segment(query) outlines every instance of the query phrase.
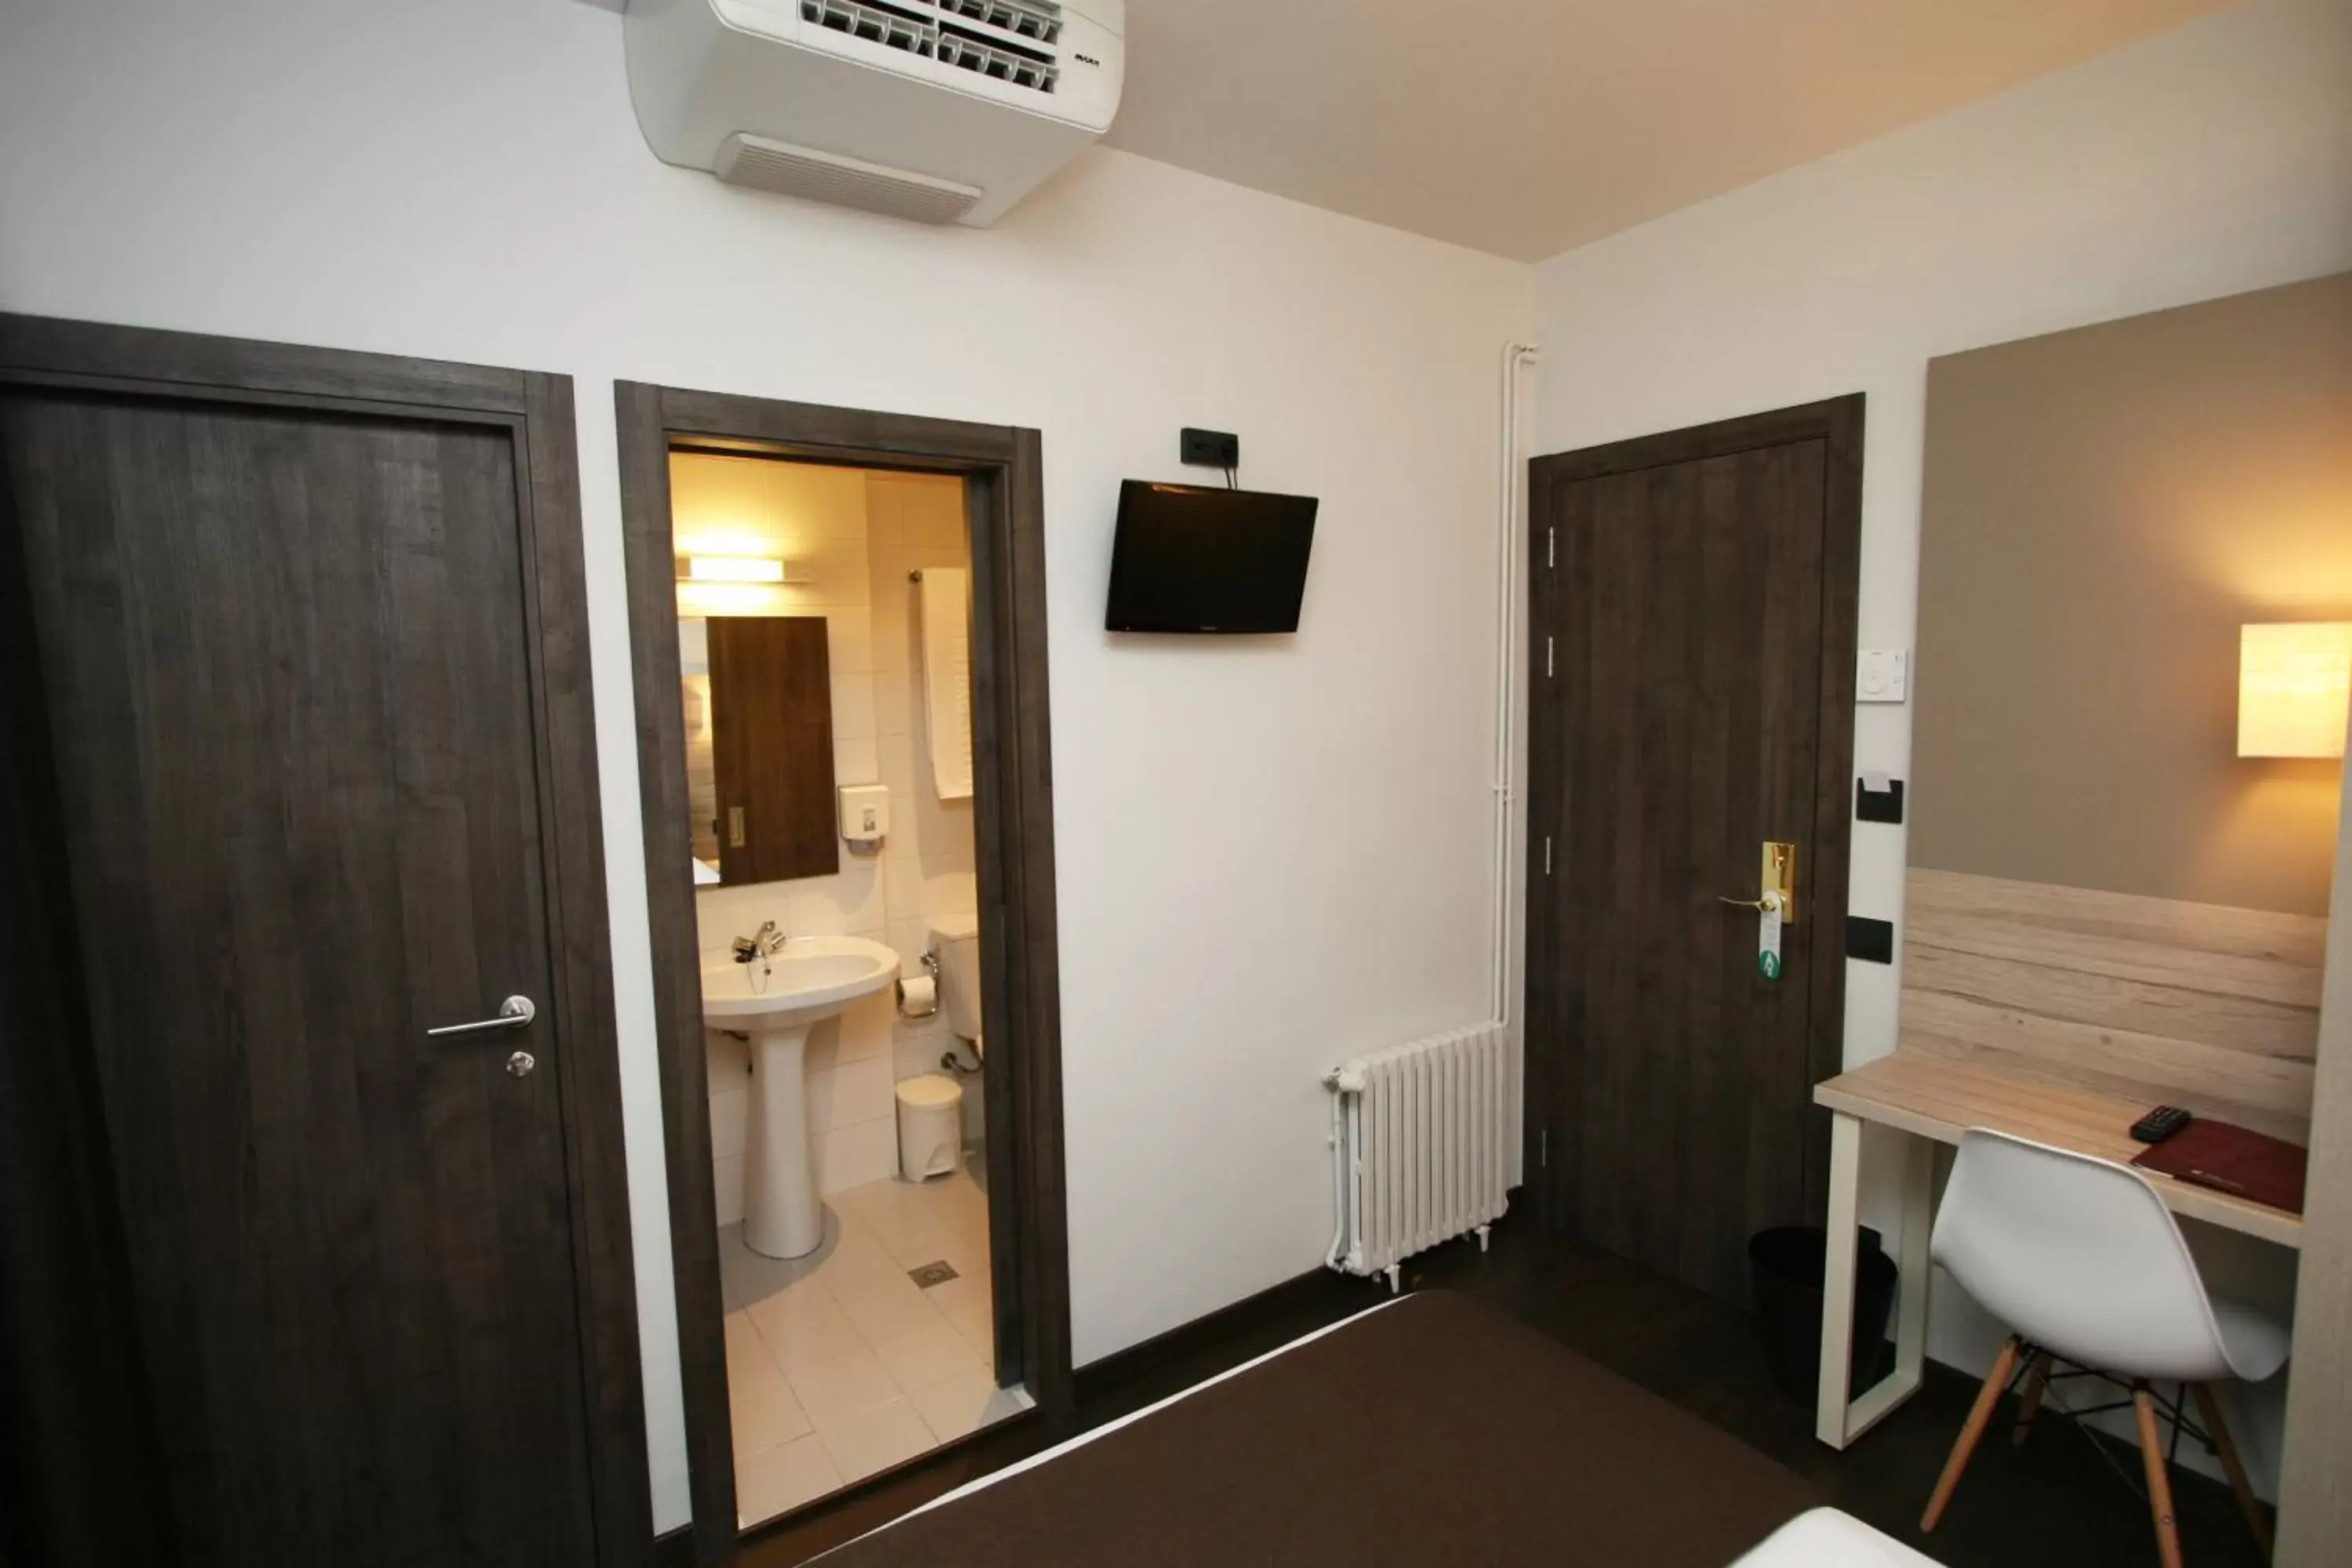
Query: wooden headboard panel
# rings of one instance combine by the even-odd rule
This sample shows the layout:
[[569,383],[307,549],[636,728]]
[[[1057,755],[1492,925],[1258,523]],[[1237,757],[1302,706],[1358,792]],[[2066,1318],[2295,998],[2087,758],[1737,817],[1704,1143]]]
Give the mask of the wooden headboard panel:
[[1908,873],[1900,1032],[1902,1049],[1983,1061],[2147,1101],[2171,1104],[2308,1143],[2326,920],[1913,868]]

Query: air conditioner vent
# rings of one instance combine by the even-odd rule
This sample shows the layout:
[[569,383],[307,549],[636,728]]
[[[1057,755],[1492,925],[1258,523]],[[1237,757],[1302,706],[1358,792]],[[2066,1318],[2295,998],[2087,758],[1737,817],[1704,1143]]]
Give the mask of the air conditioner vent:
[[[1024,88],[1049,93],[1055,89],[1060,65],[1049,51],[870,0],[801,0],[801,15],[807,23]],[[1061,20],[1056,9],[1034,4],[1013,4],[1006,0],[935,0],[941,11],[1049,46],[1060,37]]]
[[1059,63],[1050,55],[1016,45],[995,41],[949,22],[940,24],[936,46],[938,58],[942,63],[1050,94],[1055,90],[1060,72]]
[[712,170],[721,181],[931,224],[947,224],[962,218],[984,195],[979,187],[874,163],[739,132],[728,136],[721,143]]
[[1049,45],[1058,41],[1062,26],[1061,7],[1043,0],[936,0],[940,11],[1000,27],[1024,37],[1036,38]]
[[929,18],[858,0],[802,0],[801,12],[803,21],[924,58],[934,57],[937,36],[936,24]]
[[592,0],[621,14],[630,97],[647,145],[667,163],[712,172],[732,183],[936,222],[986,228],[1108,131],[1119,105],[1126,64],[1126,0]]

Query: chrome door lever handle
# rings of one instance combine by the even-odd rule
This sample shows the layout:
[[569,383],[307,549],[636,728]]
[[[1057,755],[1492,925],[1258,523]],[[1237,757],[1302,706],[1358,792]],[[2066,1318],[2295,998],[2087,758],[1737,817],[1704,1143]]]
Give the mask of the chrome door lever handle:
[[527,1026],[535,1019],[536,1007],[528,996],[511,995],[501,1005],[499,1014],[493,1017],[428,1029],[428,1037],[455,1037]]

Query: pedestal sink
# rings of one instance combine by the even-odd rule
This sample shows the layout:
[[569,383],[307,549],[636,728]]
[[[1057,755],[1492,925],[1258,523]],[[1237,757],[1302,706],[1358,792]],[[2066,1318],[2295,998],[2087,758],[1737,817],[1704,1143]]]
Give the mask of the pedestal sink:
[[825,936],[793,939],[765,961],[707,963],[702,973],[703,1011],[708,1026],[750,1036],[753,1074],[747,1131],[745,1241],[756,1252],[777,1258],[800,1258],[823,1242],[823,1217],[806,1112],[803,1059],[808,1033],[815,1024],[894,984],[900,963],[896,951],[862,937]]

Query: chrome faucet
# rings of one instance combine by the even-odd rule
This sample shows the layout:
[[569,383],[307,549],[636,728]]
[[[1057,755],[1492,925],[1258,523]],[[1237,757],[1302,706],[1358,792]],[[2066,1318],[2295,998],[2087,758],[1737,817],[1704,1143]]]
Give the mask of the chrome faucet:
[[784,945],[788,939],[773,920],[765,921],[757,932],[751,936],[736,936],[731,945],[735,963],[745,964],[769,958]]

